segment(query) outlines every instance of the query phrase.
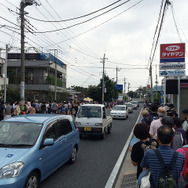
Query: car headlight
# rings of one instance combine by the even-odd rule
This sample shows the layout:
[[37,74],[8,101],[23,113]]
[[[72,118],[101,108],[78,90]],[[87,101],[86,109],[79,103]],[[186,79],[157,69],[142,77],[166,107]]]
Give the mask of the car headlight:
[[0,169],[0,179],[4,179],[13,178],[17,176],[19,176],[21,171],[24,166],[25,165],[21,162],[15,162],[11,164],[5,166]]
[[75,122],[76,126],[80,126],[81,124],[81,122]]

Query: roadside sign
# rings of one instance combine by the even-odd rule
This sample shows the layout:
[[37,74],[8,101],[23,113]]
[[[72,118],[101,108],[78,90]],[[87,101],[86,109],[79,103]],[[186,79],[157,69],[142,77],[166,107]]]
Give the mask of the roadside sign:
[[162,77],[166,77],[175,76],[176,77],[185,76],[185,70],[181,70],[169,71],[163,70],[165,71],[159,71],[159,76]]
[[185,62],[185,43],[177,43],[173,44],[161,44],[160,47],[160,62]]
[[118,90],[122,91],[123,89],[123,85],[117,84],[116,86],[116,90]]
[[166,64],[160,63],[159,69],[161,70],[172,69],[185,69],[185,64],[172,64],[164,63]]

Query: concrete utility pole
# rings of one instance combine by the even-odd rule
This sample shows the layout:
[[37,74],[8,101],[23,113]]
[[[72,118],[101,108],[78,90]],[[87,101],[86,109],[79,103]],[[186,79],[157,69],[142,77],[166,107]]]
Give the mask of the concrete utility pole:
[[128,83],[128,93],[130,88],[130,83]]
[[124,76],[124,95],[126,92],[126,78]]
[[6,50],[5,63],[5,67],[4,72],[5,76],[4,81],[4,104],[6,101],[6,95],[7,91],[6,93],[7,89],[7,68],[8,54],[8,45],[6,45]]
[[105,58],[105,54],[104,53],[103,62],[102,60],[103,66],[103,72],[102,85],[102,105],[104,102],[104,86],[105,88],[104,84],[105,86],[104,82],[105,68],[105,60],[108,58]]
[[54,56],[55,70],[55,85],[54,89],[55,91],[55,95],[54,99],[56,102],[57,98],[57,59],[58,53],[58,49],[49,49],[54,51]]
[[55,65],[55,102],[57,99],[57,59],[58,51],[56,48],[54,51]]
[[152,64],[150,64],[150,69],[149,70],[150,74],[151,86],[151,103],[153,103],[153,85],[152,72]]
[[21,77],[20,92],[20,97],[22,102],[26,101],[25,100],[25,62],[24,64],[25,57],[25,53],[24,48],[25,50],[25,45],[24,38],[25,40],[24,30],[25,26],[24,23],[25,25],[24,21],[25,23],[24,18],[24,9],[25,5],[24,1],[21,1],[20,6],[20,10],[21,26]]
[[39,5],[35,0],[21,0],[20,7],[20,15],[21,23],[20,28],[21,26],[21,76],[20,93],[20,97],[22,102],[24,103],[25,101],[25,62],[24,64],[25,58],[25,33],[24,35],[25,27],[25,21],[24,16],[25,14],[24,9],[26,6],[30,6],[34,4]]
[[116,84],[118,81],[118,71],[120,71],[120,70],[117,66],[116,69]]

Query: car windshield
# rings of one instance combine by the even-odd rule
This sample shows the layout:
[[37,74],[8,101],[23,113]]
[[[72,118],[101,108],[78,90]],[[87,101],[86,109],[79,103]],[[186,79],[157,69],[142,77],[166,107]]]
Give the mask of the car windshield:
[[131,107],[132,105],[133,104],[126,103],[127,108],[128,107]]
[[34,145],[37,139],[42,128],[42,124],[31,123],[27,122],[2,122],[4,121],[0,122],[0,147],[29,147]]
[[125,110],[125,107],[121,106],[114,106],[113,110],[121,110],[119,111],[124,110]]
[[81,106],[79,111],[78,112],[78,118],[86,117],[89,118],[101,118],[101,107],[95,106]]

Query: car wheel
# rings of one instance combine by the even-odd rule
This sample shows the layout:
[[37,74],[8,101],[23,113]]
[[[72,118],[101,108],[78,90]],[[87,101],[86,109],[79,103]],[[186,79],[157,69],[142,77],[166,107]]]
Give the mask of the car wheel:
[[75,146],[72,151],[71,158],[69,160],[69,164],[71,164],[75,163],[75,162],[77,158],[77,150]]
[[24,188],[38,188],[39,182],[39,176],[37,172],[32,172],[28,177],[24,186]]

